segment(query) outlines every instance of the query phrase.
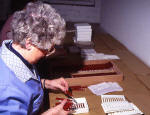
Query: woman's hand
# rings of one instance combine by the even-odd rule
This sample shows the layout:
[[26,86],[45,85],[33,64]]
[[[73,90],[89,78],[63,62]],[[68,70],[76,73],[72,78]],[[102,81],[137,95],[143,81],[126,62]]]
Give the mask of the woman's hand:
[[67,81],[63,78],[58,78],[60,79],[49,80],[45,80],[45,88],[48,89],[56,90],[60,90],[64,92],[68,91],[68,86],[69,88]]
[[69,111],[65,111],[63,108],[67,101],[66,99],[62,101],[61,104],[58,105],[50,109],[49,109],[45,112],[40,115],[67,115],[71,112]]

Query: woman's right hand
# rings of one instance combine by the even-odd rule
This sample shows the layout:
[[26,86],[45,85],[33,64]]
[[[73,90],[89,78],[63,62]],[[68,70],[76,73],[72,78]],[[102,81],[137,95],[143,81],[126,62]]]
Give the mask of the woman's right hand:
[[49,109],[40,115],[67,115],[71,112],[69,111],[65,111],[63,108],[67,101],[66,99],[64,100],[58,105],[50,109]]

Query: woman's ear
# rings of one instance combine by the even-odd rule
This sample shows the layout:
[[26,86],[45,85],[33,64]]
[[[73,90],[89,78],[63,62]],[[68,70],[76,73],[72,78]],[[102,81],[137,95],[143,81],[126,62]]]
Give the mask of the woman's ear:
[[31,50],[32,46],[32,45],[29,38],[27,39],[26,39],[25,43],[25,47],[27,50]]

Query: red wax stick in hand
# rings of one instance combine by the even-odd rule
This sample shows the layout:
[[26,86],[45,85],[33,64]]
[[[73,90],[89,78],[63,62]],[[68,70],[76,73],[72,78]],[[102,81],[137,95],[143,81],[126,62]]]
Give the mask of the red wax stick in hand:
[[[73,104],[72,100],[67,99],[67,101],[63,108],[65,111],[70,111],[72,108]],[[65,99],[63,98],[56,98],[56,100],[61,100],[61,101]],[[58,102],[54,105],[59,105],[61,103],[59,102]]]
[[70,89],[73,90],[84,90],[82,89],[87,88],[87,86],[70,86]]

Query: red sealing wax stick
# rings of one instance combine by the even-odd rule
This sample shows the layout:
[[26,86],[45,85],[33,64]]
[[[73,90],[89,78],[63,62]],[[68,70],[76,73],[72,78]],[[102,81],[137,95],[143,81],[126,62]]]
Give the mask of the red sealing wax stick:
[[[72,109],[73,103],[71,101],[67,101],[63,108],[65,111],[70,111]],[[62,104],[59,102],[54,105],[57,105]]]
[[[66,98],[56,98],[56,100],[61,100],[61,101],[65,99]],[[67,101],[73,101],[71,99],[67,99]]]
[[65,94],[69,96],[72,96],[72,91],[68,90],[70,91],[66,91]]
[[70,86],[70,89],[73,90],[84,90],[82,89],[87,88],[87,86]]
[[63,108],[65,111],[70,111],[72,108],[73,104],[74,103],[70,102],[67,101]]

